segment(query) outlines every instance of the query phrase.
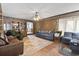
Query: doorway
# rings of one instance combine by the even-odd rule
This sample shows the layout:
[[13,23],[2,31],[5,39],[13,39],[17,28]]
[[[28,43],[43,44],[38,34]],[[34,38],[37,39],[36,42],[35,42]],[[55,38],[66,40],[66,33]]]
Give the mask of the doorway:
[[27,34],[33,34],[33,22],[28,22],[26,23],[27,25]]

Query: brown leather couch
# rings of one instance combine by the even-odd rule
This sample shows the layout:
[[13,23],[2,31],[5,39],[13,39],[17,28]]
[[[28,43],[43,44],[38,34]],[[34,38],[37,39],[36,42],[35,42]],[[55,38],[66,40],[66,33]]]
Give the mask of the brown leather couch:
[[4,46],[0,46],[0,56],[17,56],[23,54],[24,46],[23,42],[16,39],[12,40],[10,40],[12,41],[8,44]]

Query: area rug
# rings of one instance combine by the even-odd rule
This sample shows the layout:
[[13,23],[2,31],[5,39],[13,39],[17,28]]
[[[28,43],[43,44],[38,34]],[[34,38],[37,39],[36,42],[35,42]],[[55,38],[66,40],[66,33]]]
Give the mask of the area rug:
[[24,43],[24,51],[23,56],[31,56],[38,51],[43,48],[53,43],[53,41],[46,40],[41,38],[39,38],[33,35],[30,35],[28,36],[23,39]]

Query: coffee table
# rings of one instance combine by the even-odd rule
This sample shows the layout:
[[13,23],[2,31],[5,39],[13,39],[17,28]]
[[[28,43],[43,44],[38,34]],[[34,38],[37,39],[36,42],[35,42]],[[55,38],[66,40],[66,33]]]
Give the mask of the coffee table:
[[[65,43],[60,42],[59,49],[59,53],[60,53],[65,56],[79,56],[79,53],[78,55],[79,51],[79,45],[78,41],[73,41],[75,40],[71,41],[70,42],[69,46],[68,44],[63,44]],[[78,53],[74,53],[77,52],[78,52]],[[78,43],[75,43],[76,42]],[[77,46],[76,47],[76,45],[77,45]]]
[[71,52],[79,55],[79,40],[78,39],[74,39],[70,41],[70,49],[73,51]]

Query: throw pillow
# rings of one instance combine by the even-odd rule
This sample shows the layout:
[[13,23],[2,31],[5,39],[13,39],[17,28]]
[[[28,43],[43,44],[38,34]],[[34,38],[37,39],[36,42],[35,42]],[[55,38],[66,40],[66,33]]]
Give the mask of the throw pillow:
[[16,38],[13,36],[7,36],[8,41],[9,43]]
[[6,45],[6,42],[4,40],[0,39],[0,46],[2,46]]
[[8,41],[7,42],[5,38],[0,37],[0,40],[3,40],[6,44],[10,43]]

